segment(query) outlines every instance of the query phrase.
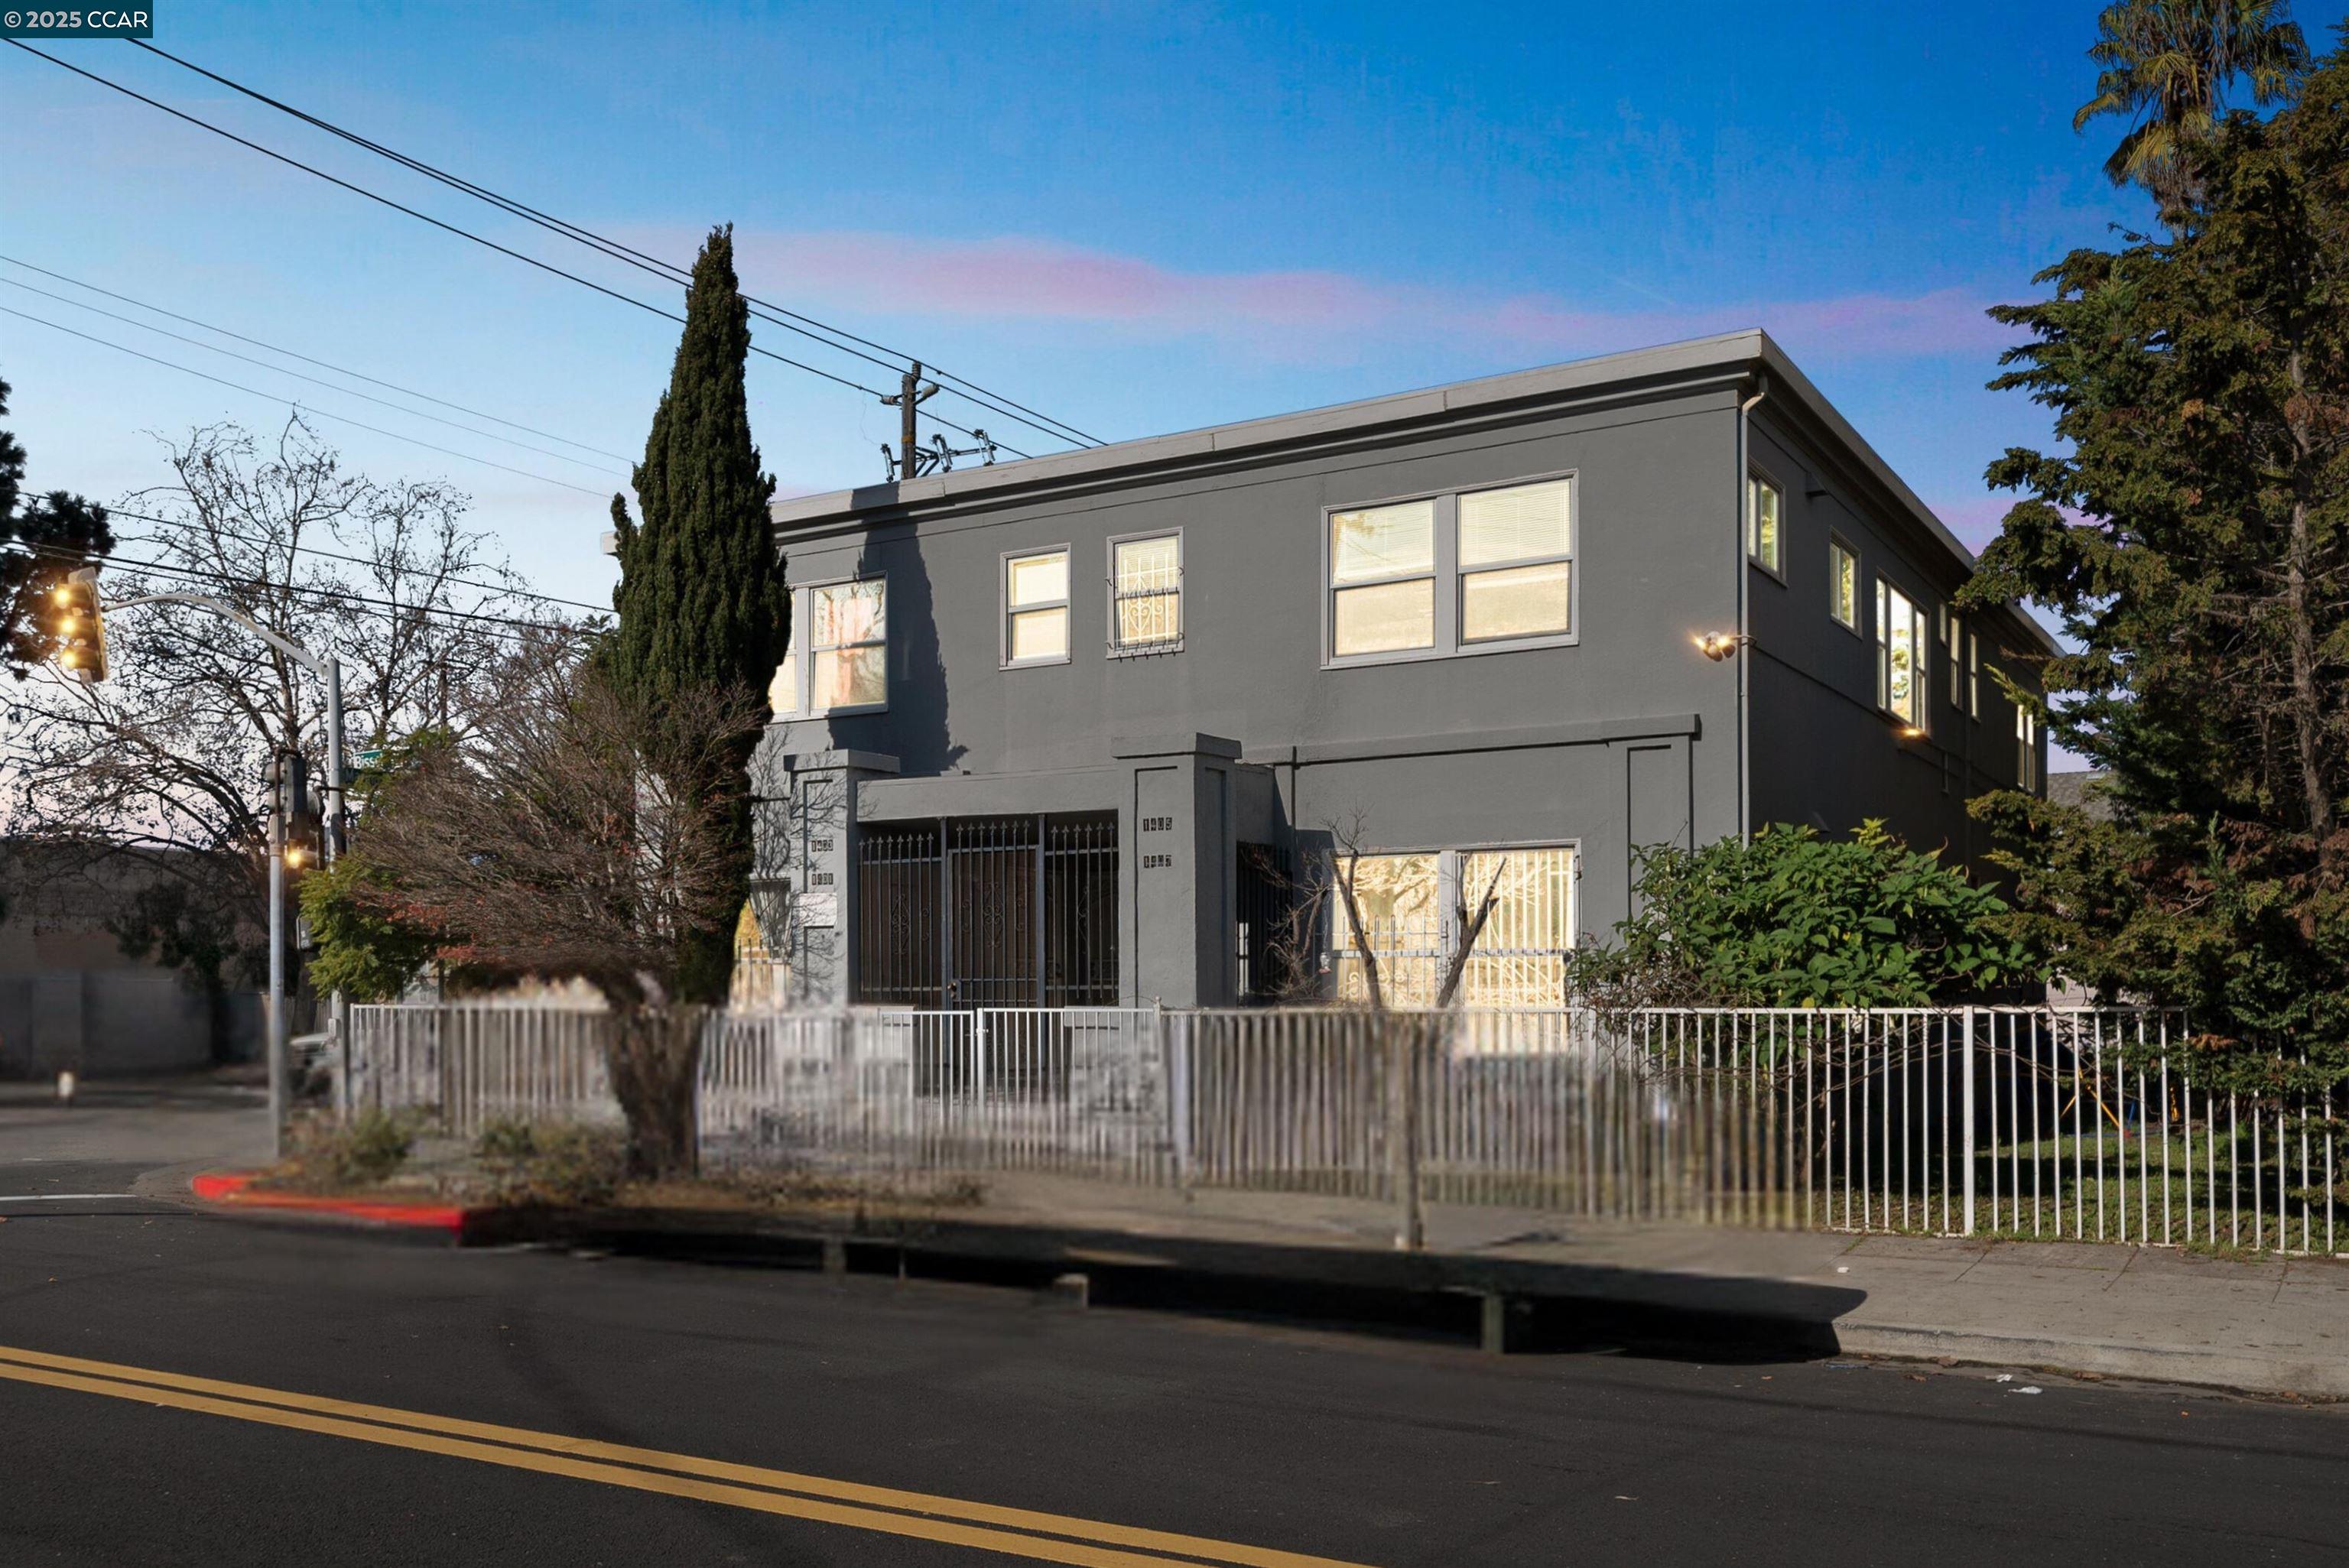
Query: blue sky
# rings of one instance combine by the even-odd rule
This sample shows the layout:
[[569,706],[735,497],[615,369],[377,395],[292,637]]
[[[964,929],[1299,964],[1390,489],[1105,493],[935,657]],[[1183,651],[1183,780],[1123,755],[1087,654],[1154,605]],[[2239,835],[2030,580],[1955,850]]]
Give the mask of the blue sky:
[[[1772,330],[1914,487],[1976,543],[2002,511],[1979,481],[1989,459],[2045,429],[2026,401],[1983,390],[2003,337],[1981,307],[2025,295],[2037,267],[2146,214],[2099,170],[2117,125],[2073,133],[2070,112],[2089,92],[2093,3],[1799,6],[1296,5],[1268,12],[1143,0],[934,6],[309,5],[158,0],[158,45],[537,206],[684,261],[710,222],[736,222],[746,287],[967,375],[1107,438],[1144,436],[1756,323]],[[674,327],[366,202],[8,48],[0,57],[11,148],[0,163],[0,253],[617,454],[637,451],[674,345]],[[565,463],[429,424],[6,286],[0,304],[425,440],[584,486],[568,490],[325,419],[320,428],[367,472],[450,478],[545,591],[601,601],[611,572],[595,549],[617,463]],[[35,480],[109,498],[164,477],[157,433],[227,417],[267,426],[285,407],[0,315],[0,364]],[[674,308],[677,295],[119,43],[64,43],[59,56],[488,236]],[[876,480],[895,415],[842,388],[754,358],[753,428],[786,493]],[[142,313],[2,263],[0,276],[139,317]],[[2302,5],[2297,17],[2321,45],[2341,9]],[[953,416],[1041,451],[999,418]],[[881,373],[825,354],[823,365],[866,380]]]

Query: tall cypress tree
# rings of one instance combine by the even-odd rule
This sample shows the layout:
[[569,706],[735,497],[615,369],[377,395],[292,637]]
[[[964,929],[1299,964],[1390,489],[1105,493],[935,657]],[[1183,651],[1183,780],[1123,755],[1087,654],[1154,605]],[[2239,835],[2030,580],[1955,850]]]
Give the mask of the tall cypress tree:
[[[643,520],[632,523],[621,496],[612,501],[621,579],[614,593],[619,622],[605,654],[620,689],[657,704],[686,686],[706,686],[762,695],[788,642],[790,603],[768,509],[774,484],[751,438],[744,382],[750,325],[733,263],[730,224],[712,230],[694,267],[686,319],[670,380],[653,418],[643,459],[632,473]],[[679,979],[684,1001],[723,1002],[732,965],[731,928],[704,934]],[[751,825],[747,804],[738,822],[739,861],[746,898],[752,855]]]

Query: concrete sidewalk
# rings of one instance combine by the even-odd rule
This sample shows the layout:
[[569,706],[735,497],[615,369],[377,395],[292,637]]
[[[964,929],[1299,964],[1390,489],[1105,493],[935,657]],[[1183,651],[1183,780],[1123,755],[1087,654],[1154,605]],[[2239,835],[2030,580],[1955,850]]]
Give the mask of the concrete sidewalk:
[[[2349,1398],[2349,1262],[2329,1259],[2231,1259],[2131,1244],[2066,1242],[2033,1243],[1588,1222],[1539,1211],[1434,1205],[1426,1212],[1428,1253],[1439,1258],[1559,1272],[1624,1305],[1732,1315],[1817,1313],[1840,1352],[2048,1367],[2316,1398]],[[1350,1200],[1242,1192],[1164,1192],[1040,1178],[992,1178],[972,1222],[1120,1233],[1136,1241],[1218,1241],[1392,1255],[1394,1219],[1390,1206]]]

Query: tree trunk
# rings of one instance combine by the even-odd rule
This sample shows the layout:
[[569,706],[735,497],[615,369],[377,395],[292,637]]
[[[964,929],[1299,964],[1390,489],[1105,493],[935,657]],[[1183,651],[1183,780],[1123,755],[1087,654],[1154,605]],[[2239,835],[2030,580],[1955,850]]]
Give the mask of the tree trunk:
[[701,1037],[708,1009],[694,1004],[678,1004],[664,1007],[641,1007],[619,1012],[607,1054],[608,1075],[626,1123],[626,1171],[632,1180],[653,1181],[693,1174],[698,1169],[697,1091]]
[[[2310,473],[2315,460],[2313,438],[2305,419],[2295,415],[2290,425],[2295,449],[2294,488],[2286,568],[2286,593],[2296,758],[2303,808],[2315,845],[2321,872],[2327,886],[2336,883],[2340,849],[2335,841],[2335,811],[2326,778],[2322,746],[2322,697],[2318,690],[2316,627],[2308,601],[2312,547],[2309,521]],[[2301,352],[2295,346],[2288,361],[2288,373],[2296,393],[2304,395],[2304,375]]]

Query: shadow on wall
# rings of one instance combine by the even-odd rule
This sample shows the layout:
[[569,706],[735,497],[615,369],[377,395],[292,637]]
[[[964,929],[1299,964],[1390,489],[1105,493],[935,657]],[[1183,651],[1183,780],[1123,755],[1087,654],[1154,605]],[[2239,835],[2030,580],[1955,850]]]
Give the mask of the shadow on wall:
[[897,757],[902,775],[915,777],[948,773],[958,766],[968,748],[952,742],[949,722],[950,691],[936,620],[934,588],[922,544],[909,522],[867,534],[856,564],[856,575],[886,579],[890,668],[887,714],[843,720],[835,726],[835,738],[843,744],[868,728],[874,738],[870,748]]

